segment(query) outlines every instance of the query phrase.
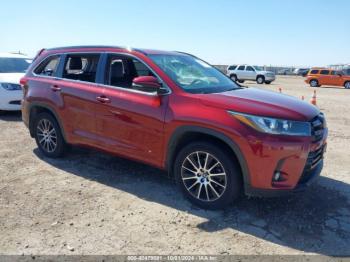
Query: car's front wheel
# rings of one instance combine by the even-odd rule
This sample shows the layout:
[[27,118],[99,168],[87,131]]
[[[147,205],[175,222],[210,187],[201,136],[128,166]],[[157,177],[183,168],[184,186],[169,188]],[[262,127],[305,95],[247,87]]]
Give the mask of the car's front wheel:
[[258,76],[256,80],[258,84],[262,84],[266,81],[265,80],[264,76]]
[[47,113],[41,113],[36,116],[34,125],[35,131],[35,139],[39,149],[46,156],[54,158],[62,156],[66,148],[66,144],[63,137],[59,126],[55,118],[51,114]]
[[344,86],[346,89],[350,89],[350,81],[349,81],[345,83]]
[[177,183],[187,198],[193,203],[203,208],[210,209],[218,209],[223,208],[231,203],[239,197],[242,188],[241,175],[240,169],[232,156],[230,157],[228,152],[213,144],[205,142],[195,142],[182,149],[177,156],[174,167],[174,172]]

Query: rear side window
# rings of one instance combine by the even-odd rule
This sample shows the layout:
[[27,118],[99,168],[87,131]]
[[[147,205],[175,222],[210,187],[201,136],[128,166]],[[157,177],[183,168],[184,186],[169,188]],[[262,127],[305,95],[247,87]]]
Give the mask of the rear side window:
[[244,64],[243,66],[239,66],[238,69],[238,70],[242,70],[241,71],[245,69],[245,68]]
[[321,69],[320,74],[324,75],[328,75],[330,71],[328,70],[322,70]]
[[95,82],[98,63],[99,62],[100,54],[71,54],[67,55],[64,66],[63,78],[68,79],[83,81],[90,82]]
[[311,69],[310,74],[318,74],[319,71],[317,70],[312,70]]
[[237,65],[233,65],[229,66],[228,70],[235,70],[237,67]]
[[34,71],[35,74],[49,76],[55,76],[57,73],[58,66],[60,61],[60,56],[58,55],[56,56],[51,56],[44,60]]

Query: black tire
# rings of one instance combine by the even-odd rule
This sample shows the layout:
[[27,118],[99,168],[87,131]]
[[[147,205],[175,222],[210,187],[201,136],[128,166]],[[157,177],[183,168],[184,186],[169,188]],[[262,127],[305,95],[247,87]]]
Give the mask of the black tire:
[[236,75],[230,75],[230,79],[233,81],[237,82],[237,80],[238,80]]
[[[57,158],[63,156],[66,150],[67,146],[62,134],[61,130],[58,124],[56,119],[50,114],[45,112],[37,115],[34,121],[34,134],[37,145],[40,151],[46,156],[52,158]],[[48,131],[55,130],[51,132],[49,140],[43,140],[45,135],[48,136]],[[47,129],[43,128],[43,125],[47,125],[49,127]],[[54,143],[49,143],[52,141]],[[55,141],[56,145],[54,146]]]
[[239,83],[244,83],[244,80],[238,80]]
[[265,84],[271,84],[271,81],[265,81]]
[[348,81],[344,83],[345,90],[346,89],[350,89],[350,81]]
[[314,79],[313,79],[309,81],[310,87],[319,87],[319,83],[318,80]]
[[[241,172],[238,164],[234,161],[233,156],[219,147],[211,143],[203,142],[194,142],[183,148],[177,155],[174,165],[174,174],[178,185],[185,196],[194,204],[205,209],[221,209],[229,205],[240,196],[242,189],[242,185]],[[199,157],[202,167],[206,169],[207,176],[203,177],[206,174],[198,175],[199,169],[194,172],[194,168],[187,159],[187,157],[194,160],[193,156],[198,157],[195,152],[199,152]],[[207,166],[205,166],[205,162],[206,154],[210,154],[207,160]],[[215,161],[220,162],[215,166]],[[193,183],[198,183],[195,186],[191,185]],[[194,196],[199,192],[199,197]],[[192,167],[193,171],[188,172]],[[199,164],[197,160],[197,168]],[[204,179],[208,179],[205,181],[201,181]],[[203,187],[202,183],[206,183]],[[183,168],[187,166],[187,169]],[[212,174],[211,172],[216,172]]]
[[261,76],[257,76],[256,80],[257,84],[263,84],[265,81],[265,77],[260,75]]

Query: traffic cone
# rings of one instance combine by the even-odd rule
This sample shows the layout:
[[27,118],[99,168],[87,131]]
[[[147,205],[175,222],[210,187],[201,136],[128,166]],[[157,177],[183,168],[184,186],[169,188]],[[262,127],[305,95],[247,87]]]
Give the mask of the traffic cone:
[[316,91],[315,89],[312,97],[310,101],[310,103],[316,106],[317,105],[316,100]]
[[282,88],[280,86],[279,91],[281,94],[282,92]]

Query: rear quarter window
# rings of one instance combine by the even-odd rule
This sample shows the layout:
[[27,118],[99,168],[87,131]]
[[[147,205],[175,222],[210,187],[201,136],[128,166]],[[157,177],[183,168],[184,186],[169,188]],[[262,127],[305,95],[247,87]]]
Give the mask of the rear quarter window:
[[53,55],[55,56],[51,56],[45,59],[38,65],[34,71],[35,74],[40,75],[51,76],[55,76],[57,72],[58,67],[60,60],[60,56],[58,55]]

